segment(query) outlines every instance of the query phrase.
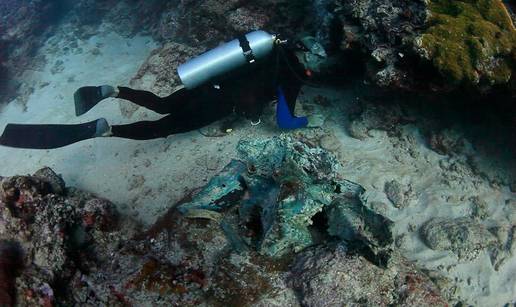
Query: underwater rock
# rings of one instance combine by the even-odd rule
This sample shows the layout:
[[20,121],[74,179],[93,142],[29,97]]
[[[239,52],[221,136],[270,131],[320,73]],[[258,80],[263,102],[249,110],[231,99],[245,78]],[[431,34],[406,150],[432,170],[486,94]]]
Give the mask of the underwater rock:
[[495,227],[489,230],[498,238],[499,245],[492,249],[490,253],[491,262],[495,271],[498,271],[505,263],[508,260],[516,253],[516,225],[505,225],[501,226]]
[[394,302],[393,291],[393,285],[388,274],[384,274],[384,270],[372,264],[362,257],[349,255],[345,246],[339,245],[333,248],[318,248],[308,250],[297,256],[291,270],[290,283],[297,293],[303,306],[339,306],[355,304],[359,303],[366,306],[374,306],[389,305]]
[[473,260],[485,249],[495,246],[498,242],[496,237],[484,226],[468,218],[444,219],[446,218],[433,218],[424,224],[420,230],[420,235],[427,246],[434,250],[445,251],[447,250],[453,252],[461,260]]
[[93,198],[85,202],[82,212],[83,225],[87,227],[94,227],[101,231],[106,231],[104,232],[112,231],[118,228],[119,217],[115,206],[110,202],[106,200],[97,198]]
[[371,306],[383,306],[387,305],[400,306],[448,306],[446,302],[430,279],[401,257],[397,256],[390,261],[389,265],[385,268],[378,267],[360,255],[349,254],[344,244],[335,246],[311,248],[299,254],[291,268],[290,277],[290,284],[299,296],[302,306],[346,306],[350,305]]
[[49,183],[51,188],[51,192],[55,194],[62,194],[65,192],[65,188],[66,188],[64,180],[50,168],[49,167],[45,167],[41,169],[34,173],[34,176],[43,179]]
[[1,80],[0,104],[7,102],[14,97],[20,77],[25,70],[33,68],[34,64],[36,60],[33,56],[35,51],[42,46],[57,23],[61,14],[67,10],[67,6],[59,3],[61,1],[17,1],[7,0],[0,3],[0,82]]
[[263,11],[250,10],[250,9],[243,7],[235,10],[229,13],[227,18],[229,22],[236,31],[240,31],[243,33],[247,32],[251,29],[262,29],[269,21],[270,15]]
[[418,38],[415,45],[419,54],[431,62],[436,69],[442,74],[445,79],[458,84],[462,83],[477,85],[483,80],[489,85],[502,84],[507,84],[512,77],[514,56],[516,40],[516,30],[508,13],[501,0],[484,0],[471,2],[463,1],[454,2],[438,0],[433,0],[428,3],[429,17],[427,22],[428,26]]
[[417,36],[419,28],[424,25],[426,18],[425,1],[417,1],[363,0],[340,0],[335,2],[336,7],[335,14],[339,19],[342,27],[343,37],[341,44],[341,50],[359,50],[365,54],[369,78],[382,87],[389,87],[405,89],[413,88],[414,76],[410,68],[411,58],[405,55],[412,39]]
[[449,129],[445,129],[440,131],[436,131],[432,130],[428,139],[428,143],[431,149],[438,153],[442,155],[451,155],[460,153],[463,149],[465,145],[463,136],[456,130]]
[[465,84],[481,91],[492,89],[494,84],[502,84],[509,89],[514,65],[514,48],[516,40],[516,31],[510,17],[501,1],[495,0],[469,1],[449,1],[435,0],[429,1],[349,0],[336,0],[335,15],[340,19],[343,36],[341,50],[359,50],[365,57],[367,75],[377,86],[420,92],[450,91]]
[[407,206],[410,200],[411,189],[410,185],[406,188],[402,186],[399,182],[395,180],[391,180],[386,182],[384,186],[384,191],[387,197],[392,203],[396,208],[403,208]]
[[17,304],[21,306],[46,305],[55,303],[57,298],[62,302],[67,300],[66,294],[74,290],[70,288],[60,289],[79,271],[86,272],[99,263],[99,259],[109,259],[110,256],[98,257],[100,251],[110,250],[105,246],[117,246],[120,239],[125,239],[136,230],[123,229],[124,233],[119,233],[108,239],[109,234],[120,227],[113,203],[95,198],[90,194],[71,189],[64,190],[64,181],[49,168],[38,170],[33,176],[18,176],[2,178],[0,185],[0,240],[7,240],[19,243],[21,256],[17,259],[26,265],[17,280],[16,287]]
[[413,306],[450,306],[450,302],[446,301],[449,299],[439,286],[435,284],[431,278],[406,259],[398,255],[391,257],[392,261],[389,265],[389,269],[397,274],[394,281],[396,292],[397,302],[393,305],[406,307]]
[[213,291],[212,295],[218,302],[224,306],[300,306],[297,298],[293,292],[286,284],[283,277],[288,262],[269,259],[265,259],[253,253],[238,254],[232,253],[221,258],[213,275],[213,281],[216,287],[212,287]]

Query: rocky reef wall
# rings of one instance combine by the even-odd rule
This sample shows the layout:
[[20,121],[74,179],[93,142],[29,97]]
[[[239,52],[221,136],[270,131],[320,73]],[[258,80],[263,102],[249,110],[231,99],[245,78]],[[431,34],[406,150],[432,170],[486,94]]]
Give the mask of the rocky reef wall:
[[364,55],[367,78],[379,87],[421,92],[447,92],[466,88],[476,92],[489,92],[500,87],[506,88],[514,94],[514,79],[516,32],[509,10],[502,2],[497,0],[475,1],[449,1],[443,0],[421,1],[397,1],[381,0],[375,1],[344,0],[335,2],[335,14],[340,20],[343,31],[341,47],[344,50],[360,49]]
[[282,33],[287,36],[292,36],[309,29],[313,22],[311,18],[305,18],[311,14],[312,4],[309,0],[295,1],[271,0],[249,1],[236,0],[224,1],[215,0],[205,1],[192,0],[182,1],[163,1],[159,0],[143,1],[132,0],[118,1],[94,1],[90,0],[72,1],[63,0],[55,1],[23,0],[25,1],[2,1],[0,9],[0,87],[2,91],[0,99],[4,103],[9,101],[22,91],[21,86],[23,73],[36,69],[38,65],[44,58],[34,58],[37,50],[52,33],[56,24],[64,24],[69,36],[80,39],[87,39],[99,32],[99,27],[104,27],[121,35],[130,37],[139,34],[151,35],[155,40],[164,44],[171,43],[182,43],[188,48],[205,50],[243,33],[256,29],[263,29]]
[[5,0],[0,3],[0,103],[8,101],[14,97],[20,84],[19,78],[24,71],[34,69],[39,59],[34,59],[35,54],[52,32],[53,27],[59,22],[61,18],[67,11],[69,6],[66,0],[47,1],[35,0],[25,0],[17,1]]
[[[138,1],[134,0],[118,1],[26,1],[3,1],[1,10],[0,39],[1,48],[0,75],[5,100],[12,98],[17,86],[16,79],[23,71],[35,67],[34,52],[52,30],[52,25],[62,21],[62,17],[73,25],[69,30],[75,37],[86,38],[95,34],[101,24],[125,36],[131,36],[138,33],[152,35],[155,40],[164,43],[180,43],[192,48],[206,49],[253,29],[263,29],[289,37],[295,37],[303,33],[315,35],[343,62],[352,54],[360,54],[360,60],[366,73],[366,79],[381,88],[427,93],[446,92],[467,88],[476,93],[503,89],[515,95],[514,75],[516,34],[509,5],[498,0],[460,1],[434,0],[430,1],[352,0],[318,0],[288,1],[279,0],[183,1]],[[340,73],[343,77],[355,72],[343,69]]]

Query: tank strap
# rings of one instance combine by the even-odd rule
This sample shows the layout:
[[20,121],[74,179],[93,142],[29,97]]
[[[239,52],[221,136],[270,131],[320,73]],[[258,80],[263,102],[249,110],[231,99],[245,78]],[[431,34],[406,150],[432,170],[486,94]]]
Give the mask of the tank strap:
[[250,44],[245,35],[243,35],[238,37],[239,42],[242,49],[247,62],[251,64],[252,63],[254,63],[256,59],[255,58],[254,54],[250,46]]

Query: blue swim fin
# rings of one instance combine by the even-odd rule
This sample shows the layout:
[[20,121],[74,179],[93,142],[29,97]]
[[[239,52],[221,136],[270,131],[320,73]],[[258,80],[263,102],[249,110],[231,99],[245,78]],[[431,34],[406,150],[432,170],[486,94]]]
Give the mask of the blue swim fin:
[[278,96],[278,100],[276,112],[277,125],[283,129],[294,129],[306,127],[308,125],[308,121],[307,117],[297,117],[292,115],[290,111],[285,97],[282,88],[278,86],[277,92]]

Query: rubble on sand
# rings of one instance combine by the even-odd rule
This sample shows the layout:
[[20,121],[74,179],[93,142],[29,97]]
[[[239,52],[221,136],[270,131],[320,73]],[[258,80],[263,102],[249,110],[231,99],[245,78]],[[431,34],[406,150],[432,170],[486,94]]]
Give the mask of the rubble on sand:
[[[34,175],[1,178],[0,241],[18,245],[23,265],[20,270],[5,276],[7,261],[0,262],[0,298],[8,305],[14,301],[20,306],[44,305],[121,306],[134,305],[229,306],[319,306],[324,298],[339,305],[353,304],[446,305],[445,301],[435,286],[424,274],[392,250],[391,221],[365,206],[362,187],[341,177],[339,164],[330,153],[285,136],[268,139],[242,140],[238,147],[240,159],[232,161],[204,187],[188,195],[147,230],[142,231],[138,223],[117,212],[115,206],[108,201],[66,186],[60,177],[47,167]],[[341,293],[330,300],[329,293]],[[17,276],[15,287],[10,276]]]

